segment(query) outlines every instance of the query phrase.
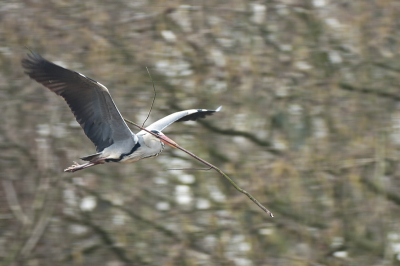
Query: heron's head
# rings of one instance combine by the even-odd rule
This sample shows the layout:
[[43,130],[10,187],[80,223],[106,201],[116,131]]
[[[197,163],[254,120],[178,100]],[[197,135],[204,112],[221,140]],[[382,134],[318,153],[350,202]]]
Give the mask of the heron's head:
[[151,132],[157,135],[158,137],[159,135],[159,140],[164,143],[170,146],[175,148],[175,146],[173,145],[179,146],[178,144],[169,138],[164,134],[161,131],[157,130],[151,130]]

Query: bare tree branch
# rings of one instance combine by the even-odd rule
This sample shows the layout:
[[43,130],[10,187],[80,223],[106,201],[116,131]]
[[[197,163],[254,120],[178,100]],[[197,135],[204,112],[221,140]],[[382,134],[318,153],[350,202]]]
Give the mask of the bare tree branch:
[[54,198],[58,195],[58,190],[61,178],[57,178],[54,187],[49,195],[49,200],[47,200],[48,204],[45,206],[41,216],[39,220],[35,226],[30,236],[24,245],[19,254],[19,255],[23,257],[27,257],[43,235],[44,232],[51,219],[54,210],[56,205]]
[[154,95],[150,109],[148,114],[142,125],[144,128],[145,123],[148,119],[150,115],[153,108],[154,103],[156,98],[156,91],[153,80],[152,79],[151,75],[147,67],[146,68],[146,69],[152,81],[154,93]]
[[273,148],[271,143],[268,141],[262,140],[258,138],[254,135],[250,133],[245,131],[241,131],[230,129],[221,129],[204,120],[203,120],[196,121],[201,124],[208,129],[212,131],[223,135],[236,136],[240,136],[246,138],[254,143],[267,148],[266,150],[272,153],[277,155],[281,153],[279,150]]
[[1,181],[4,189],[7,201],[8,204],[15,217],[25,225],[31,223],[30,219],[24,213],[20,204],[19,203],[18,198],[16,192],[12,183],[12,181],[6,179]]
[[82,186],[76,186],[80,189],[96,197],[98,200],[106,203],[109,204],[115,208],[120,210],[126,213],[132,218],[151,226],[165,235],[170,237],[178,241],[183,241],[176,234],[175,232],[168,229],[161,225],[157,224],[157,223],[142,216],[134,212],[130,209],[119,205],[114,204],[112,201],[105,198],[101,196],[101,194]]
[[28,256],[42,236],[51,218],[54,208],[56,204],[53,203],[46,207],[39,221],[36,225],[31,234],[31,235],[21,250],[20,255],[20,256],[24,257]]
[[137,255],[136,255],[134,260],[130,259],[127,255],[125,249],[122,248],[117,245],[113,239],[105,229],[98,225],[94,223],[88,214],[83,213],[85,219],[76,219],[71,217],[67,217],[66,219],[72,222],[81,224],[85,225],[89,227],[100,237],[104,244],[106,244],[110,249],[120,260],[129,265],[148,265],[148,263],[147,263]]
[[349,84],[344,83],[340,83],[339,86],[341,89],[349,91],[357,92],[361,93],[374,95],[385,98],[391,99],[396,101],[400,101],[400,95],[395,94],[387,92],[381,91],[375,89],[365,88],[358,88],[353,86]]

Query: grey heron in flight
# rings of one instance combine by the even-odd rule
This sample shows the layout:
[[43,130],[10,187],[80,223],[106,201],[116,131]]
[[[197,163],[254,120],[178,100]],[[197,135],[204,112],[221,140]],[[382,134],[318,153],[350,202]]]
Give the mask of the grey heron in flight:
[[163,151],[165,143],[171,146],[168,142],[177,144],[162,133],[162,130],[174,122],[195,120],[220,111],[221,107],[217,108],[216,110],[194,109],[177,112],[169,115],[157,121],[146,128],[148,130],[158,135],[160,139],[143,130],[135,134],[128,127],[116,106],[108,90],[105,86],[98,82],[77,72],[62,67],[48,61],[36,53],[31,53],[21,62],[26,74],[39,83],[46,87],[50,90],[64,98],[87,137],[95,144],[97,153],[80,158],[88,163],[80,164],[76,163],[63,171],[66,172],[74,172],[80,170],[99,164],[110,162],[128,163],[135,162],[142,159],[156,157]]

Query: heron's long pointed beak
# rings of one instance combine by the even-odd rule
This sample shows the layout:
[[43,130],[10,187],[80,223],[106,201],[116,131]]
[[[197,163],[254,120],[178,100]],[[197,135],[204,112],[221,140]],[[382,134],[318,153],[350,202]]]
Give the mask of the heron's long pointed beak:
[[[178,144],[166,136],[164,135],[163,134],[160,138],[161,141],[166,144],[172,147],[176,148],[176,147],[172,145],[180,146]],[[169,144],[172,143],[174,145]],[[170,143],[168,143],[169,141]]]

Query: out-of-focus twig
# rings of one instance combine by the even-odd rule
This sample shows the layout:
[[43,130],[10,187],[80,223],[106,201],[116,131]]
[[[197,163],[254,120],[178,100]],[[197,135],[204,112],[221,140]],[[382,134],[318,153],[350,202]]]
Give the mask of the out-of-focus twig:
[[[167,141],[170,145],[188,154],[197,160],[210,167],[217,171],[217,172],[228,180],[235,188],[235,189],[249,197],[255,204],[261,208],[261,209],[272,217],[274,217],[273,214],[248,192],[242,189],[227,175],[221,170],[215,166],[208,162],[195,155],[189,151],[175,144],[168,141]],[[124,118],[125,121],[149,133],[158,138],[160,138],[160,137],[152,132],[133,122],[129,120]]]
[[208,129],[214,132],[225,135],[234,136],[238,136],[243,137],[258,145],[265,147],[266,147],[266,150],[276,155],[278,155],[282,153],[282,152],[272,147],[273,145],[268,141],[260,139],[256,136],[255,135],[245,131],[240,131],[232,129],[221,129],[204,120],[203,120],[196,121],[201,124]]
[[[145,124],[145,123],[148,119],[150,115],[153,108],[154,103],[156,98],[156,90],[154,85],[154,81],[153,83],[154,95],[150,109],[148,114],[142,125],[143,128]],[[152,79],[151,75],[147,67],[146,68],[146,69],[152,81]]]
[[89,194],[94,196],[100,201],[109,204],[115,208],[121,210],[126,213],[132,218],[152,227],[163,233],[163,234],[173,238],[176,240],[182,241],[182,239],[174,232],[150,219],[148,219],[136,213],[132,210],[123,206],[115,204],[112,201],[101,196],[101,194],[87,188],[83,186],[75,186]]
[[149,265],[142,258],[137,255],[135,256],[134,260],[133,260],[127,256],[125,249],[119,247],[108,232],[103,228],[97,224],[94,223],[91,218],[87,213],[83,213],[83,219],[78,219],[71,217],[66,217],[66,220],[76,223],[82,224],[87,226],[93,230],[100,238],[110,249],[119,259],[128,265]]
[[12,181],[8,180],[2,180],[2,184],[4,189],[8,205],[11,210],[16,218],[25,225],[31,223],[30,219],[24,213],[20,204],[19,203],[18,198],[16,192],[12,183]]
[[344,90],[356,92],[365,94],[369,94],[385,98],[391,99],[396,101],[400,101],[400,95],[399,95],[393,93],[382,91],[377,90],[363,87],[356,87],[349,84],[343,83],[341,83],[340,82],[339,87]]
[[[139,214],[133,211],[130,207],[128,208],[118,204],[116,204],[110,200],[105,198],[99,193],[93,190],[87,188],[83,186],[76,185],[76,187],[95,197],[100,201],[108,204],[115,208],[120,210],[127,214],[131,218],[137,221],[152,227],[163,234],[163,235],[168,237],[179,243],[183,243],[187,240],[181,236],[174,231],[167,228],[163,225],[153,220],[146,218]],[[193,250],[205,254],[210,255],[212,254],[205,249],[204,246],[194,242],[190,242],[185,246]]]
[[25,244],[22,249],[21,248],[20,256],[25,257],[28,255],[35,246],[42,236],[51,218],[54,208],[56,204],[50,204],[50,205],[46,207],[39,221],[34,228],[29,238],[25,243]]
[[203,171],[207,171],[212,169],[214,168],[211,167],[207,168],[171,168],[166,170],[190,170]]
[[48,204],[45,204],[48,206],[44,206],[44,209],[41,215],[39,220],[32,231],[31,235],[30,236],[23,246],[19,254],[19,255],[23,257],[27,257],[38,242],[43,235],[47,226],[49,223],[56,205],[51,199],[54,199],[58,193],[59,184],[61,179],[59,177],[53,186],[53,188],[49,194],[50,199],[48,200]]

